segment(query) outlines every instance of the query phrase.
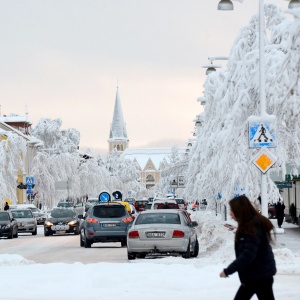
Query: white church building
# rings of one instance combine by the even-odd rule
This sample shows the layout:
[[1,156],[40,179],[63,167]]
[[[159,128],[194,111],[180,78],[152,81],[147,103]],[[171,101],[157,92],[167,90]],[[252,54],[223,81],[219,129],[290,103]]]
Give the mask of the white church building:
[[[109,152],[111,152],[115,147],[125,159],[130,159],[137,167],[139,171],[140,175],[140,182],[148,189],[152,187],[160,181],[161,171],[169,160],[172,150],[172,148],[129,148],[129,141],[123,115],[120,98],[119,91],[117,87],[115,103],[112,122],[111,124],[108,142],[109,146]],[[184,155],[186,153],[186,149],[182,147],[178,147],[178,151]]]

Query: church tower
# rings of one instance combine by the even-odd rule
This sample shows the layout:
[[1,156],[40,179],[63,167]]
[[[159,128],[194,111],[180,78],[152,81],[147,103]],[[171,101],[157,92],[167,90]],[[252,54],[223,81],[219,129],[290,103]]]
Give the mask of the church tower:
[[115,103],[114,109],[113,118],[110,129],[109,137],[108,141],[109,147],[109,154],[115,147],[118,151],[123,152],[127,147],[128,149],[129,141],[127,135],[126,126],[123,116],[118,87],[117,87]]

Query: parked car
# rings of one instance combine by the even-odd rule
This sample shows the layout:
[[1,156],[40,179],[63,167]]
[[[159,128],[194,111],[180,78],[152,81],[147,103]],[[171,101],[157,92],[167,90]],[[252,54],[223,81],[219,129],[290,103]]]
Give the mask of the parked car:
[[0,237],[7,237],[8,239],[17,238],[18,238],[18,226],[17,222],[14,218],[11,212],[12,211],[0,211]]
[[18,225],[18,233],[32,233],[32,235],[37,235],[37,221],[31,210],[29,208],[27,209],[11,209],[11,212],[15,220],[17,221]]
[[268,205],[268,218],[271,219],[276,218],[276,212],[275,205],[270,203]]
[[178,254],[185,258],[197,257],[199,252],[199,245],[195,227],[198,226],[197,222],[191,222],[190,218],[188,218],[186,212],[181,210],[171,210],[162,209],[158,210],[150,210],[140,213],[135,220],[128,232],[127,241],[127,247],[128,259],[133,261],[136,257],[145,259],[146,255],[153,254],[167,255]]
[[53,208],[50,212],[48,216],[48,217],[44,223],[44,235],[47,236],[55,234],[75,233],[73,234],[77,235],[79,234],[79,227],[80,219],[79,219],[77,214],[76,213],[73,209],[63,208]]
[[89,208],[83,222],[81,222],[80,229],[80,247],[91,248],[92,243],[111,242],[121,242],[121,246],[124,247],[127,245],[126,241],[128,229],[131,224],[133,219],[132,219],[124,205],[118,203],[114,203],[109,202],[105,203],[101,203],[97,204]]
[[132,204],[134,205],[137,212],[144,211],[145,209],[145,207],[148,202],[148,200],[137,200]]

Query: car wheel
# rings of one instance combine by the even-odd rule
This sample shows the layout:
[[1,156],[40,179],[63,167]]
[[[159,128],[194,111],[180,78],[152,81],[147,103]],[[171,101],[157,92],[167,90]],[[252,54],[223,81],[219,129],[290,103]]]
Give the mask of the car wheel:
[[32,235],[37,235],[37,227],[36,227],[34,232],[32,232]]
[[13,239],[13,229],[8,236],[8,239]]
[[87,248],[91,248],[92,242],[88,239],[87,238],[85,235],[84,243],[84,247]]
[[187,251],[186,252],[182,254],[182,257],[187,259],[190,258],[191,254],[190,249],[190,240],[187,247]]
[[128,252],[127,251],[128,259],[129,260],[135,260],[136,259],[136,255],[132,253]]
[[79,233],[79,227],[76,227],[76,228],[74,232],[75,235],[78,235]]
[[17,238],[18,238],[18,231],[16,231],[16,234],[12,237]]
[[121,247],[127,247],[127,242],[128,241],[125,240],[121,241]]
[[138,258],[144,259],[146,256],[146,254],[142,253],[143,254],[138,254],[137,257]]
[[48,232],[44,230],[44,236],[49,236],[49,233]]
[[80,247],[84,247],[84,244],[85,246],[81,233],[80,235]]
[[199,243],[197,238],[196,241],[193,253],[192,253],[191,257],[197,257],[199,253]]

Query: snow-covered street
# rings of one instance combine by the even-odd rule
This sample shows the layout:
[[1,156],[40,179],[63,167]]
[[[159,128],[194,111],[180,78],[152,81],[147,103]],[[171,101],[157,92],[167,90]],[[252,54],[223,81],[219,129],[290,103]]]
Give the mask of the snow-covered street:
[[[234,234],[223,226],[224,220],[213,218],[213,214],[199,211],[192,214],[193,218],[197,220],[202,228],[199,232],[200,253],[197,259],[184,259],[180,257],[174,257],[139,259],[122,263],[107,263],[83,264],[79,262],[71,264],[63,263],[37,264],[32,261],[28,261],[18,254],[0,254],[0,262],[2,278],[0,300],[26,300],[53,299],[62,300],[67,298],[76,300],[84,298],[93,299],[123,299],[128,300],[141,298],[146,299],[178,300],[185,298],[209,300],[214,299],[227,300],[232,299],[239,285],[238,275],[225,279],[219,277],[220,271],[230,263],[234,256],[233,245]],[[300,252],[297,248],[300,236],[297,238],[295,225],[284,223],[284,227],[288,229],[285,234],[278,236],[274,251],[278,271],[274,283],[274,292],[277,300],[285,299],[298,300],[300,293]],[[5,247],[5,241],[1,241],[0,247]],[[283,243],[290,248],[282,248]]]

